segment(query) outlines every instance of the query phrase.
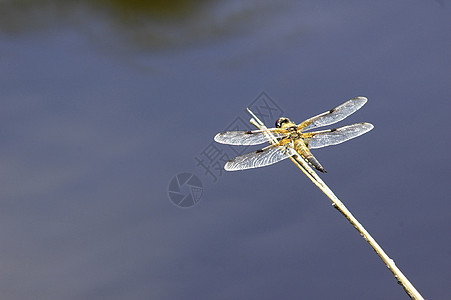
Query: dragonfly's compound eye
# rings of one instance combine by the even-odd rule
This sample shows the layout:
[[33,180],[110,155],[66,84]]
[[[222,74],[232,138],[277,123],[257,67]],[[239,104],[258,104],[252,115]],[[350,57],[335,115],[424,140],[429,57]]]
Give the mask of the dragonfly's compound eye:
[[287,118],[283,117],[281,118],[280,118],[276,121],[275,125],[277,128],[281,128],[284,123],[287,123],[291,121]]

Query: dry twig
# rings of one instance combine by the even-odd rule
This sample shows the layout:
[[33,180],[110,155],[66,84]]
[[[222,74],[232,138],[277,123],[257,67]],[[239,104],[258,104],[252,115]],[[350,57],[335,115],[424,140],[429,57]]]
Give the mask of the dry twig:
[[[309,165],[307,162],[298,155],[295,155],[290,158],[316,186],[328,196],[332,202],[332,204],[354,227],[360,234],[370,245],[387,267],[393,274],[398,283],[403,286],[404,289],[411,299],[419,300],[423,300],[423,298],[420,294],[400,270],[395,264],[395,263],[384,251],[375,240],[358,221],[338,198]],[[258,119],[248,107],[248,111],[253,117],[249,122],[261,130],[264,130],[271,144],[277,143],[277,140],[271,132],[266,130],[267,128],[262,121]]]

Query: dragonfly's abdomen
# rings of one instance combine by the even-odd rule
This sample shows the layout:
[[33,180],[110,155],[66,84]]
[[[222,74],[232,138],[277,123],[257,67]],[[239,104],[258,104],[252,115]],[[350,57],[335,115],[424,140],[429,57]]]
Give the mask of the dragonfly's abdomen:
[[297,140],[295,141],[294,142],[294,147],[297,152],[303,159],[313,167],[321,172],[325,173],[327,172],[321,165],[317,159],[313,156],[308,148],[305,143],[301,140]]

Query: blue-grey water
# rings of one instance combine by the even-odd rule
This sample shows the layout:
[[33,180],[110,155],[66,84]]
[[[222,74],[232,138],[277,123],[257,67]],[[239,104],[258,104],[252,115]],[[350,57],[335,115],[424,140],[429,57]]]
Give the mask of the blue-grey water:
[[[249,117],[243,110],[254,102],[271,127],[277,116],[264,111],[264,101],[279,108],[279,112],[297,122],[337,106],[352,97],[365,96],[370,100],[361,110],[336,126],[365,121],[375,124],[375,130],[345,144],[312,151],[328,172],[323,178],[386,251],[426,299],[444,299],[450,296],[449,285],[451,279],[450,196],[451,161],[449,157],[451,118],[451,3],[447,1],[255,1],[146,1],[33,1],[0,0],[0,299],[406,299],[407,295],[368,245],[322,194],[289,160],[265,168],[227,173],[218,167],[224,159],[243,149],[211,143],[215,134],[236,123],[245,130]],[[193,173],[202,183],[202,198],[191,208],[179,208],[167,197],[171,179],[179,173]],[[189,186],[184,185],[178,194],[190,194]]]

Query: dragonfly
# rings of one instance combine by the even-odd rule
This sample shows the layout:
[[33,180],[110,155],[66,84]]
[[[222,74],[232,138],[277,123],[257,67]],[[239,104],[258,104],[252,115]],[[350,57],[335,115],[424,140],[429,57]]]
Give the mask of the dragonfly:
[[318,131],[310,131],[310,130],[336,123],[346,118],[361,108],[367,101],[367,97],[357,97],[347,101],[335,108],[308,119],[297,125],[289,119],[285,117],[279,118],[275,123],[275,128],[269,128],[264,130],[242,131],[225,131],[217,134],[214,138],[215,142],[231,145],[258,145],[271,141],[268,132],[270,132],[278,141],[258,150],[242,155],[236,157],[226,163],[224,169],[228,171],[235,171],[267,166],[278,162],[295,155],[301,156],[307,163],[320,172],[328,173],[319,162],[312,154],[310,149],[314,149],[339,144],[359,136],[368,132],[374,128],[372,124],[365,122],[357,123],[337,128]]

